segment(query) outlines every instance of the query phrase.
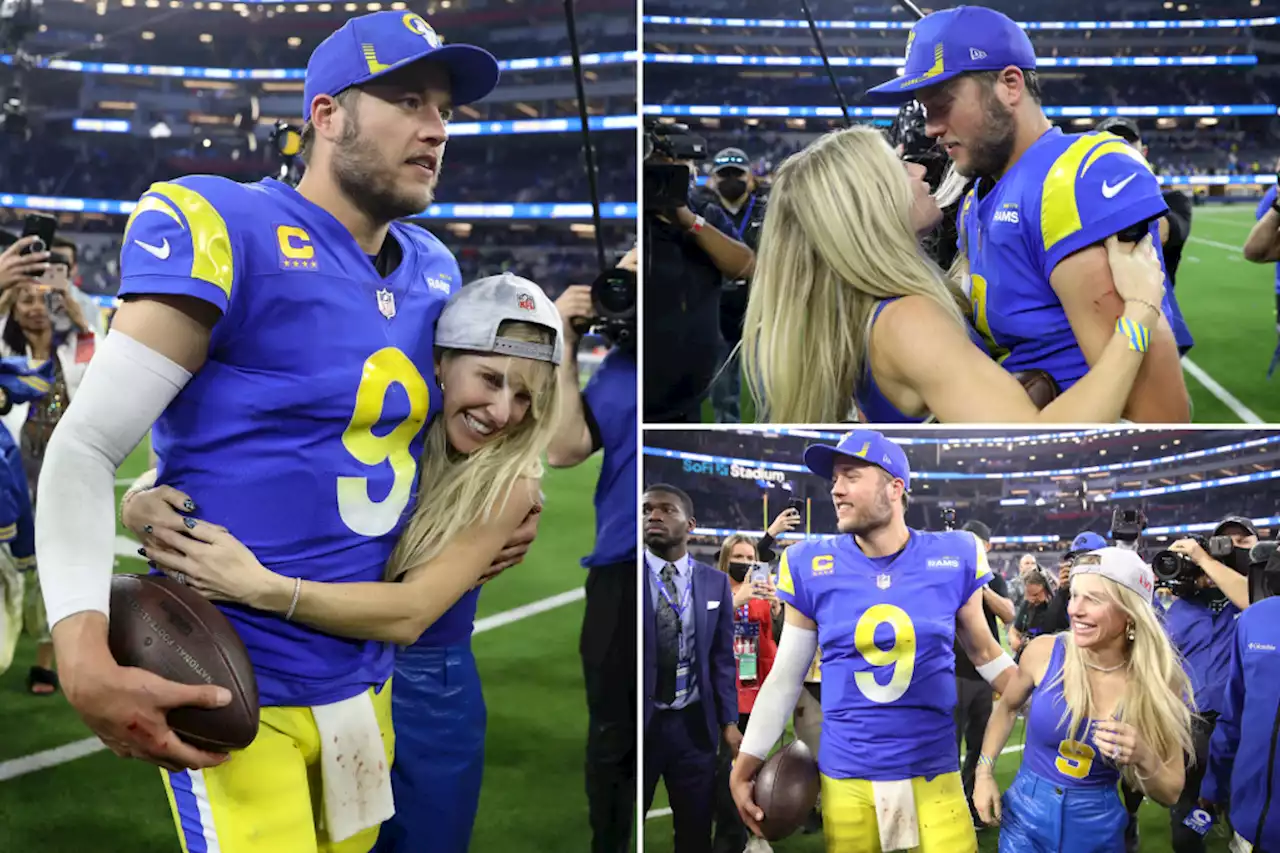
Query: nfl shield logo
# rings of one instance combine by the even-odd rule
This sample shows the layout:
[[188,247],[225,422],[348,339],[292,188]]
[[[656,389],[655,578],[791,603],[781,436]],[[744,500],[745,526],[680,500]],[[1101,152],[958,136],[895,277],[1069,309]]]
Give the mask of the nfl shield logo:
[[377,303],[380,313],[388,319],[394,318],[396,311],[394,296],[390,290],[382,289],[376,292]]
[[518,307],[524,310],[530,311],[534,311],[536,307],[533,298],[528,294],[523,292],[518,294]]
[[887,574],[880,574],[877,578],[877,587],[882,590],[888,589],[891,584],[891,576]]

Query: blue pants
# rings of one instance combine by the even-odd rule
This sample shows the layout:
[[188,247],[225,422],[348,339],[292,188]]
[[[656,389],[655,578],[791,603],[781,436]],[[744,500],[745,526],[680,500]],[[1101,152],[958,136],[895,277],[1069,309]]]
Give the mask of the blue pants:
[[477,811],[483,772],[486,710],[475,660],[468,640],[456,645],[440,647],[411,646],[398,650],[392,689],[392,716],[396,739],[396,752],[392,775],[396,815],[382,826],[375,853],[467,853]]
[[1064,788],[1029,771],[1024,766],[1002,798],[1002,814],[998,853],[1121,853],[1125,850],[1124,835],[1129,817],[1115,787],[1089,788]]

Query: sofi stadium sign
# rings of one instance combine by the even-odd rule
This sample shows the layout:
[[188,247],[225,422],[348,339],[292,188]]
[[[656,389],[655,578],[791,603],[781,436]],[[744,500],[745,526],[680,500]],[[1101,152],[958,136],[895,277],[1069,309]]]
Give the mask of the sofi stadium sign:
[[782,471],[744,466],[737,463],[726,463],[699,461],[684,459],[683,464],[685,473],[714,475],[749,480],[762,480],[781,483],[787,479],[786,473]]

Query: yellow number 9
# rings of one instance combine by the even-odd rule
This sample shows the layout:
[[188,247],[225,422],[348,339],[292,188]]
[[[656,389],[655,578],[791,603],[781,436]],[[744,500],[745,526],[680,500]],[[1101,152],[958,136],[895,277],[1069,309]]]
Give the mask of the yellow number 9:
[[973,309],[973,319],[975,328],[982,336],[992,357],[998,359],[1008,354],[1008,350],[1001,347],[995,342],[990,326],[987,311],[987,283],[984,277],[973,273],[971,277],[970,298]]
[[[368,493],[369,477],[337,477],[337,498],[341,519],[352,531],[363,536],[380,536],[392,531],[410,499],[417,463],[409,449],[410,443],[422,427],[429,408],[429,393],[427,383],[406,355],[393,346],[375,352],[364,364],[353,413],[342,439],[346,450],[362,464],[372,467],[389,461],[394,477],[390,493],[381,501],[373,502]],[[386,435],[376,435],[372,428],[381,420],[386,394],[394,382],[405,388],[410,405],[410,413]]]
[[[859,654],[872,666],[894,666],[893,673],[888,685],[881,685],[872,671],[855,673],[855,684],[870,701],[882,704],[893,702],[905,694],[913,678],[917,640],[913,624],[907,613],[896,605],[878,604],[868,609],[859,620],[855,629],[855,646]],[[879,649],[874,640],[876,629],[887,622],[894,630],[894,644],[887,650]]]
[[1077,779],[1083,779],[1088,776],[1096,753],[1094,749],[1086,743],[1070,740],[1065,740],[1060,743],[1058,756],[1055,761],[1055,766],[1058,771],[1066,776]]

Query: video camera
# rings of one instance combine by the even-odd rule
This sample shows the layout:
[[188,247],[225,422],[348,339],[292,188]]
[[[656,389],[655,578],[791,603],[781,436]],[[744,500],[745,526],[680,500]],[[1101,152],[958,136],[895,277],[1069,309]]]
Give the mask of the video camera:
[[594,328],[612,344],[634,352],[636,341],[637,307],[637,278],[634,272],[616,267],[603,271],[591,284],[591,297],[594,316],[589,318],[576,318],[571,322],[575,332],[582,335]]
[[944,531],[951,531],[955,530],[956,512],[954,508],[948,507],[941,510]]
[[644,140],[643,195],[644,210],[655,213],[671,211],[688,204],[690,175],[684,161],[699,162],[707,158],[707,144],[704,138],[692,134],[686,124],[651,122],[646,125]]
[[[1168,589],[1175,595],[1182,597],[1192,597],[1200,590],[1196,582],[1205,572],[1184,554],[1168,550],[1157,552],[1152,561],[1156,587]],[[1233,555],[1234,543],[1230,536],[1216,536],[1208,537],[1197,536],[1191,537],[1213,558],[1220,561]]]
[[1266,598],[1280,594],[1280,542],[1261,542],[1250,549],[1250,566],[1248,572],[1249,596],[1250,603],[1255,603]]
[[1146,517],[1140,509],[1127,509],[1117,508],[1113,513],[1111,539],[1115,541],[1116,547],[1134,551],[1138,551],[1138,543],[1146,526]]
[[895,149],[900,144],[903,148],[902,159],[906,162],[914,163],[924,166],[926,170],[926,179],[931,191],[936,192],[945,174],[949,159],[944,151],[937,146],[935,140],[925,133],[926,116],[923,106],[915,100],[908,102],[901,107],[888,132],[888,141]]

